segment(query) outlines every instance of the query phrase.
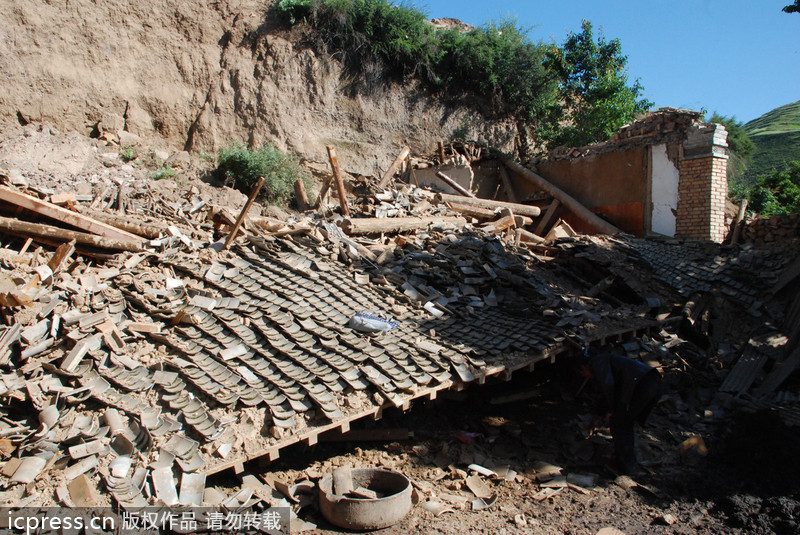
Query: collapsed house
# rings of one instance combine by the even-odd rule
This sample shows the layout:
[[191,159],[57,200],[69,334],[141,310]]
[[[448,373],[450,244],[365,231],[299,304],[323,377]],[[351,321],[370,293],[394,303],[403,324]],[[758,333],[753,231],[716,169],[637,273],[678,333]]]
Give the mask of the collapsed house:
[[[278,458],[282,449],[297,443],[315,444],[324,433],[346,433],[354,421],[379,417],[387,407],[406,409],[416,400],[492,378],[508,381],[514,372],[596,342],[625,341],[638,351],[664,355],[676,338],[663,329],[680,321],[707,338],[715,320],[709,313],[716,298],[726,300],[754,318],[767,315],[786,327],[753,334],[721,392],[729,397],[782,408],[794,400],[774,394],[796,365],[798,313],[764,298],[763,287],[778,292],[797,287],[798,266],[786,248],[722,248],[717,244],[644,240],[631,235],[591,236],[575,233],[569,225],[616,225],[632,234],[667,233],[665,210],[674,215],[675,235],[694,225],[686,213],[703,212],[695,238],[722,241],[717,211],[718,147],[725,143],[716,128],[666,122],[697,116],[673,111],[653,115],[669,127],[663,135],[649,131],[653,123],[631,126],[620,156],[606,148],[588,148],[576,159],[539,163],[539,175],[516,164],[483,158],[476,147],[440,149],[440,161],[407,166],[408,183],[376,190],[373,185],[355,202],[339,194],[343,213],[353,208],[353,216],[307,214],[279,220],[233,213],[194,187],[168,205],[153,195],[146,184],[97,182],[80,189],[75,182],[57,191],[43,184],[0,187],[4,230],[28,238],[21,249],[2,251],[8,284],[0,296],[5,327],[0,332],[1,395],[6,402],[2,424],[4,503],[77,506],[114,505],[126,510],[154,504],[244,507],[285,504],[279,493],[250,487],[232,492],[206,489],[206,477],[229,469],[242,474],[247,461]],[[618,197],[583,203],[592,193],[570,190],[570,179],[541,178],[566,166],[580,169],[606,157],[627,160],[618,169],[637,168],[640,188],[615,187]],[[509,201],[479,200],[420,188],[439,172],[467,192]],[[703,209],[697,210],[679,194],[675,202],[662,199],[691,188],[682,181],[702,182]],[[668,166],[674,191],[661,198],[660,172]],[[710,157],[711,174],[700,175],[694,164]],[[606,215],[608,220],[564,209],[563,204]],[[33,239],[58,248],[28,250]],[[669,154],[683,151],[675,165]]]
[[[620,230],[638,237],[656,235],[694,240],[705,240],[722,243],[728,235],[731,217],[727,204],[727,133],[722,125],[699,122],[701,114],[693,111],[663,108],[623,128],[610,141],[577,149],[564,147],[554,150],[547,159],[535,162],[536,172],[550,184],[593,213],[612,223]],[[510,182],[505,171],[492,156],[474,155],[465,149],[459,158],[451,158],[443,171],[464,186],[475,184],[481,198],[496,195],[498,199],[523,202],[541,207],[547,213],[537,226],[537,234],[544,235],[558,219],[563,219],[576,231],[585,233],[608,232],[600,223],[583,218],[557,194],[550,193],[539,184],[523,178],[519,169],[511,174],[524,179]],[[416,173],[423,184],[437,184],[432,172],[424,170]],[[446,193],[456,193],[449,187]]]

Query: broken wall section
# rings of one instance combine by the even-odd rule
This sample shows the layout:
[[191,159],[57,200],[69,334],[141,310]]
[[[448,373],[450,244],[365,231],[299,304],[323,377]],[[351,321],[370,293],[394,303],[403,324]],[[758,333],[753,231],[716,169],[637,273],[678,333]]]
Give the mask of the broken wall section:
[[[542,176],[577,199],[593,212],[609,220],[623,230],[637,236],[656,234],[672,237],[723,242],[726,232],[725,205],[727,194],[726,172],[727,168],[726,131],[721,125],[699,123],[700,113],[692,111],[663,108],[624,128],[609,141],[577,149],[564,147],[552,151],[548,159],[538,163],[537,168]],[[563,209],[558,215],[579,231],[591,233],[595,230]]]
[[791,214],[764,218],[758,217],[748,220],[742,230],[742,240],[757,245],[771,244],[777,242],[793,243],[796,247],[796,242],[800,237],[800,214]]

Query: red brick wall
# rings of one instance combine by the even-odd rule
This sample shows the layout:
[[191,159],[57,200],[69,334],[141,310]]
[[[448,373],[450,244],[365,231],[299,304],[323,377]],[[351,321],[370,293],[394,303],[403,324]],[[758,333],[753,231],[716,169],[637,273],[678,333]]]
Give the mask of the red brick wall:
[[727,231],[725,223],[725,202],[727,195],[727,159],[713,156],[682,160],[680,167],[676,229],[676,237],[688,239],[705,240],[720,242],[724,240]]

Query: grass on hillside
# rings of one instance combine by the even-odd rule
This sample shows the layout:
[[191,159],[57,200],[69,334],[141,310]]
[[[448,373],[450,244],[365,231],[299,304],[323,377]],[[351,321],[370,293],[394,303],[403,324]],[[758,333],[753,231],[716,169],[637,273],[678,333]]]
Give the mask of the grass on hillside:
[[758,177],[774,171],[778,171],[784,169],[788,162],[795,160],[800,161],[800,100],[774,109],[755,119],[745,124],[743,128],[756,146],[752,161],[742,179],[742,183],[751,186],[755,185]]
[[744,179],[747,183],[754,183],[757,177],[772,171],[783,169],[789,161],[800,161],[800,130],[794,132],[766,135],[759,135],[752,137],[756,150],[753,157],[753,161],[745,174]]
[[752,139],[759,136],[793,132],[800,132],[800,100],[793,103],[778,107],[749,122],[744,125],[745,130]]

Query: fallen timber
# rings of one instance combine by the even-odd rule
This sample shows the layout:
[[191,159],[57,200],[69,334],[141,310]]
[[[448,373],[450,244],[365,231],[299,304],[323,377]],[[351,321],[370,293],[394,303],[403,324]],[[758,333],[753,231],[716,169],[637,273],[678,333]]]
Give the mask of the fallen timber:
[[541,210],[539,207],[521,204],[477,198],[473,198],[456,195],[437,193],[433,200],[438,204],[445,202],[493,210],[500,208],[508,208],[515,214],[522,215],[534,218],[540,216]]

